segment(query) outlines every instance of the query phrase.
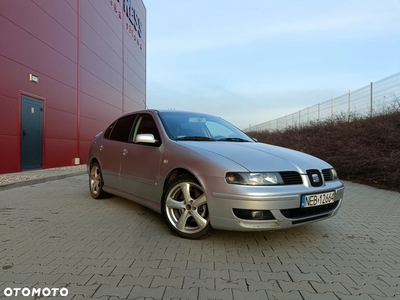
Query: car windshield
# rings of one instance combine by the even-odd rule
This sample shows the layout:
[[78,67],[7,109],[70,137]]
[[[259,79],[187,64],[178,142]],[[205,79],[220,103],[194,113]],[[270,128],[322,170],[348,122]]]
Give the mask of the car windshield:
[[207,141],[219,141],[242,142],[255,142],[240,130],[228,122],[219,117],[204,114],[184,112],[168,111],[158,113],[165,129],[169,137],[174,140],[184,140]]

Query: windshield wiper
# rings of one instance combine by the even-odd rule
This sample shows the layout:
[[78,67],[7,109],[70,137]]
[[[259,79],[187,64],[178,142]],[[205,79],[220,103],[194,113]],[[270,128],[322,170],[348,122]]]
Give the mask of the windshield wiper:
[[203,141],[215,141],[215,139],[209,137],[201,136],[180,136],[175,139],[176,140],[186,140]]
[[217,140],[220,141],[227,141],[242,142],[249,142],[248,140],[241,138],[237,137],[234,137],[230,138],[222,138]]

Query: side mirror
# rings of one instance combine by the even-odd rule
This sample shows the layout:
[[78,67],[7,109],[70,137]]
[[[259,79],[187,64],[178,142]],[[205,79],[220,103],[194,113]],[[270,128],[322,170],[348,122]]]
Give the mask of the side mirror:
[[135,138],[135,143],[139,143],[154,144],[158,142],[155,138],[153,134],[137,134]]
[[258,143],[258,140],[256,138],[252,138],[254,141]]

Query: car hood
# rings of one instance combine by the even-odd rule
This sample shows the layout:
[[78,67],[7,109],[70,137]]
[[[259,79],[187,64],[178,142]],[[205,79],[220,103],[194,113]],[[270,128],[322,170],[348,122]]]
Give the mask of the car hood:
[[182,141],[180,144],[203,155],[207,155],[207,152],[221,156],[238,164],[251,172],[280,171],[297,171],[304,174],[308,169],[320,169],[332,168],[332,166],[322,160],[310,155],[298,151],[262,143],[236,142],[226,142]]

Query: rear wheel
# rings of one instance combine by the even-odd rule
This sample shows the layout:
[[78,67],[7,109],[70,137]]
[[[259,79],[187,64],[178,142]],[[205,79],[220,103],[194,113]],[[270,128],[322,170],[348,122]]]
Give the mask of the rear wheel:
[[200,239],[208,236],[212,232],[212,228],[210,224],[210,219],[206,196],[203,189],[192,176],[184,175],[176,178],[168,184],[164,192],[162,204],[162,213],[165,221],[170,229],[180,237],[191,239]]
[[109,194],[103,190],[103,187],[104,183],[101,170],[99,164],[96,162],[91,165],[90,169],[89,180],[89,185],[91,196],[95,199],[101,199],[105,198],[110,197],[110,194]]

